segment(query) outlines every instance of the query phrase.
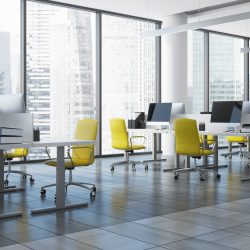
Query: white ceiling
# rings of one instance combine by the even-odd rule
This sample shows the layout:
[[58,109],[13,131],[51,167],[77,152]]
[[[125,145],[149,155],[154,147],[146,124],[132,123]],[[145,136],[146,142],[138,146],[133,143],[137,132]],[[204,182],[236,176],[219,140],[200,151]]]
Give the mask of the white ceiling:
[[[58,0],[56,1],[67,3],[74,4],[86,7],[114,12],[131,15],[158,20],[164,21],[167,16],[178,13],[188,12],[205,8],[209,7],[218,6],[223,4],[234,3],[241,3],[243,0]],[[247,3],[236,5],[221,9],[204,12],[189,17],[189,22],[200,20],[208,19],[216,17],[240,13],[245,12],[250,10],[250,1]],[[248,30],[247,32],[247,22],[245,21],[208,27],[207,28],[211,30],[215,30],[228,33],[245,36],[250,36],[250,21],[249,19]]]
[[195,10],[202,8],[214,6],[231,2],[239,2],[239,0],[179,0],[58,0],[61,2],[70,3],[92,8],[100,9],[115,12],[131,15],[160,20],[164,20],[164,18],[168,15],[190,11]]

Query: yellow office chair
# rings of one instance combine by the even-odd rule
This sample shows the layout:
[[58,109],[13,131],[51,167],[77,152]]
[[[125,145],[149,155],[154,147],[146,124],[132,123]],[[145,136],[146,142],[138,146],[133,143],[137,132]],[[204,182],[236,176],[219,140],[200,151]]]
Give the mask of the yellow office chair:
[[[205,149],[201,146],[200,139],[197,127],[196,120],[194,120],[186,118],[179,118],[181,119],[176,119],[174,123],[175,133],[175,148],[176,154],[182,155],[186,155],[186,156],[200,159],[202,155],[203,156],[208,156],[214,153],[212,149]],[[199,171],[200,175],[200,180],[203,181],[205,180],[205,174],[204,169],[208,168],[205,166],[201,168],[197,168],[196,166],[193,168],[186,168],[175,170],[173,171],[175,175],[175,179],[179,179],[178,178],[180,172],[193,171]],[[217,175],[218,180],[221,176],[216,171]]]
[[33,183],[34,181],[34,179],[32,175],[20,170],[12,170],[11,167],[11,161],[15,158],[22,158],[27,156],[28,154],[28,149],[26,148],[18,148],[9,152],[7,151],[4,152],[4,159],[8,161],[8,170],[3,172],[8,174],[6,175],[4,183],[7,186],[9,182],[8,179],[10,173],[15,173],[23,175],[23,178],[25,178],[28,176],[30,176],[30,182]]
[[[228,147],[228,153],[225,153],[221,155],[227,157],[232,158],[232,155],[236,154],[240,154],[240,157],[243,157],[242,147],[247,143],[249,143],[249,141],[247,137],[241,136],[229,136],[227,137]],[[232,143],[238,143],[240,148],[240,150],[238,151],[232,152]]]
[[[135,165],[138,164],[144,164],[145,166],[145,170],[147,171],[148,170],[148,166],[145,162],[135,161],[129,160],[129,152],[131,152],[135,150],[140,150],[145,149],[144,143],[145,143],[146,138],[143,136],[132,136],[129,138],[125,123],[125,120],[121,118],[114,118],[110,120],[111,137],[112,143],[112,148],[125,151],[124,152],[125,161],[117,162],[111,164],[111,171],[113,171],[115,166],[127,164],[132,164],[132,167],[133,171],[136,171]],[[134,139],[143,139],[143,143],[138,145],[133,142]]]
[[[94,184],[82,182],[74,182],[72,176],[72,171],[76,167],[84,166],[88,166],[94,163],[95,159],[94,150],[94,145],[85,145],[81,146],[76,146],[68,147],[67,153],[68,157],[64,162],[65,170],[69,170],[69,181],[65,183],[66,192],[68,186],[72,185],[84,188],[90,190],[90,194],[91,198],[94,198],[96,194],[96,188]],[[74,139],[91,140],[96,140],[97,128],[97,121],[93,119],[84,119],[78,121],[75,135]],[[56,167],[57,163],[56,159],[52,160],[49,155],[50,160],[46,161],[45,164],[51,166]],[[41,187],[41,195],[44,196],[46,195],[46,188],[57,185],[55,184],[52,184]]]

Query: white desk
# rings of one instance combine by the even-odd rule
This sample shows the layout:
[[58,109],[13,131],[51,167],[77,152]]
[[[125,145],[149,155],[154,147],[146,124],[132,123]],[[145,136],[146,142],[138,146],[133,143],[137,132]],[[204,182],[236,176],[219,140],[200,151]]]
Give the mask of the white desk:
[[[46,147],[57,147],[57,156],[56,179],[56,206],[52,207],[37,209],[31,210],[31,213],[39,213],[76,207],[82,206],[86,206],[88,203],[81,203],[65,205],[65,178],[64,155],[64,147],[67,146],[80,145],[84,145],[95,144],[95,141],[89,140],[66,139],[62,138],[61,139],[53,138],[47,138],[49,139],[44,139],[38,142],[25,143],[19,144],[0,144],[0,193],[4,193],[4,164],[3,151],[6,150],[18,148],[23,148]],[[4,218],[18,216],[23,214],[20,212],[10,213],[0,214],[0,218]]]

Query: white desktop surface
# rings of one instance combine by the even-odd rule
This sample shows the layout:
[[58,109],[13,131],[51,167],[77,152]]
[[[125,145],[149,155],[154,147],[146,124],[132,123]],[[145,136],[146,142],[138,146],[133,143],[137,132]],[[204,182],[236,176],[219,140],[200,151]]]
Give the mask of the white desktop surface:
[[169,133],[172,131],[169,129],[158,129],[150,128],[147,128],[143,129],[128,129],[128,132],[131,133],[142,132],[147,133],[158,134]]
[[[38,142],[34,142],[18,144],[0,144],[0,193],[4,193],[4,164],[3,151],[7,149],[23,148],[44,147],[57,147],[57,156],[56,179],[56,206],[54,207],[40,209],[36,209],[31,211],[33,213],[47,212],[57,210],[82,206],[86,206],[88,203],[84,203],[65,205],[65,178],[64,155],[64,147],[66,146],[83,145],[96,144],[96,141],[92,140],[81,140],[77,139],[59,138],[45,138]],[[12,217],[23,214],[20,211],[15,213],[5,214],[0,214],[0,218]]]
[[0,144],[0,150],[2,149],[4,150],[20,148],[25,148],[44,147],[52,147],[65,146],[80,145],[95,144],[95,141],[91,140],[81,140],[77,139],[61,138],[44,138],[39,141],[35,142],[27,142],[16,144]]

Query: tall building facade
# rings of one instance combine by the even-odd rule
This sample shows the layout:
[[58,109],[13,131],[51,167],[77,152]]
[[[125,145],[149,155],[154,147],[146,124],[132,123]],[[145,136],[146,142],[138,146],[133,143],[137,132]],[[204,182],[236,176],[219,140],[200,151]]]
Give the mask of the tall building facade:
[[[117,150],[112,150],[109,123],[110,118],[115,117],[122,117],[126,119],[130,119],[134,117],[135,112],[143,111],[147,112],[149,103],[156,101],[155,52],[155,39],[143,39],[142,34],[146,31],[155,28],[154,24],[142,21],[106,15],[103,15],[102,22],[102,109],[102,151],[104,154],[117,153]],[[151,140],[149,135],[147,143],[148,147],[147,150],[150,150],[151,144]]]
[[11,94],[11,66],[10,62],[11,58],[10,49],[10,33],[8,32],[0,32],[0,59],[1,57],[0,64],[0,94]]
[[93,46],[92,35],[91,14],[87,12],[45,4],[32,2],[28,2],[27,9],[27,105],[28,111],[33,114],[34,124],[40,128],[42,138],[43,137],[51,136],[56,137],[73,137],[77,119],[88,117],[95,117],[95,101],[93,71]]

